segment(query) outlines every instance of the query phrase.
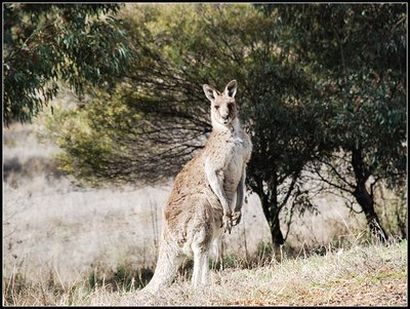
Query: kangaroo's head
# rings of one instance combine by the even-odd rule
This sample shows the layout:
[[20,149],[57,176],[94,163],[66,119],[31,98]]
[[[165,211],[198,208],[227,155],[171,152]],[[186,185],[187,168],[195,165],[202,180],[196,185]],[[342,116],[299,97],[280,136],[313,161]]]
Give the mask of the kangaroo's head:
[[204,84],[203,89],[207,98],[211,101],[211,117],[213,126],[217,125],[221,125],[227,127],[237,118],[238,111],[237,106],[235,99],[235,95],[237,90],[237,81],[232,79],[226,86],[222,93],[217,90],[211,86]]

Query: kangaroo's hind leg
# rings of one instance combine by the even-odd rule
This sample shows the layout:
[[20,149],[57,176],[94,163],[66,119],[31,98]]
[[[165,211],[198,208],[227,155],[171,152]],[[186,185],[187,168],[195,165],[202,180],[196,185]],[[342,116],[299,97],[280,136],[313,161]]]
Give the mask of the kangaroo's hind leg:
[[209,273],[208,254],[209,250],[208,248],[204,248],[197,244],[193,244],[192,247],[194,258],[194,266],[192,280],[192,285],[196,288],[198,287],[202,284],[206,284]]
[[194,265],[192,279],[192,285],[196,288],[202,284],[206,284],[209,273],[209,253],[212,240],[212,234],[209,223],[204,223],[196,228],[193,237],[191,245],[192,253],[193,251]]
[[[188,241],[190,249],[193,254],[194,263],[192,279],[192,284],[195,288],[201,285],[205,285],[207,283],[209,274],[209,258],[212,242],[215,236],[215,228],[222,225],[222,209],[217,213],[209,202],[207,196],[201,195],[196,199],[195,215],[191,219],[192,227],[189,232]],[[215,217],[220,218],[217,223]]]

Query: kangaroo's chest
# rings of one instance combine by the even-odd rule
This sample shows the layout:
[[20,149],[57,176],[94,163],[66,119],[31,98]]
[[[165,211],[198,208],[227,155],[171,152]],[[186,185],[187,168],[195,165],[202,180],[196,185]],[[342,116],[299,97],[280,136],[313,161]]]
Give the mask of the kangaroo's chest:
[[244,131],[232,132],[222,131],[224,132],[214,132],[209,139],[204,153],[205,157],[204,164],[209,166],[208,168],[222,177],[224,190],[227,196],[230,201],[234,198],[246,164],[249,160],[252,146],[249,136]]
[[227,140],[227,150],[225,158],[224,171],[224,186],[226,191],[234,193],[241,179],[243,172],[244,167],[247,161],[248,161],[249,147],[248,141],[242,136],[234,136]]
[[224,169],[226,172],[230,171],[234,172],[237,169],[242,169],[246,156],[246,148],[245,141],[240,137],[231,137],[227,142],[227,148],[228,150],[225,155],[225,164]]

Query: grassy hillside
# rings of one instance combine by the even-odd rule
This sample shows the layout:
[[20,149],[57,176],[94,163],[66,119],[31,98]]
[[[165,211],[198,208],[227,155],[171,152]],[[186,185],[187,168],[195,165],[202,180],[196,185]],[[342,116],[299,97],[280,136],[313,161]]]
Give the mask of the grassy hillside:
[[211,282],[208,286],[195,291],[190,286],[189,277],[181,275],[173,285],[154,297],[142,295],[136,287],[124,285],[116,288],[110,283],[104,282],[91,288],[89,279],[67,287],[56,282],[45,282],[36,286],[18,286],[16,282],[9,282],[6,297],[6,304],[21,305],[131,305],[238,305],[352,305],[387,306],[396,305],[405,306],[407,302],[407,241],[388,246],[374,245],[352,247],[351,249],[330,251],[323,255],[315,255],[290,259],[284,258],[281,263],[271,262],[266,265],[245,269],[236,267],[219,270],[214,269],[211,274]]
[[[182,282],[169,289],[163,296],[148,300],[145,304],[177,304],[188,305],[192,304],[211,305],[376,305],[405,305],[407,301],[407,241],[403,243],[385,247],[376,245],[367,247],[355,247],[346,251],[340,251],[322,256],[315,255],[308,258],[284,259],[283,263],[243,270],[233,269],[216,273],[213,277],[214,283],[209,289],[194,294],[189,288],[186,282]],[[137,303],[137,297],[117,295],[115,303],[131,305]],[[94,297],[89,300],[94,304],[104,304],[105,298]]]

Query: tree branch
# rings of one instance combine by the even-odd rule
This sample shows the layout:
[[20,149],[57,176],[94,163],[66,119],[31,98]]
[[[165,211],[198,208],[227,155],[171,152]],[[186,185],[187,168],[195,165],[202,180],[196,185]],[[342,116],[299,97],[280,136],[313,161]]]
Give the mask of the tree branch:
[[322,176],[318,169],[314,167],[315,171],[315,172],[320,179],[324,182],[331,186],[339,189],[343,191],[347,192],[351,194],[353,194],[353,191],[346,189],[346,188],[332,182]]

